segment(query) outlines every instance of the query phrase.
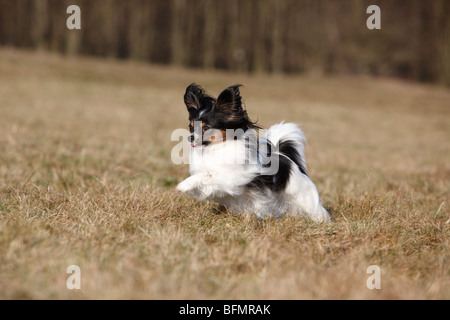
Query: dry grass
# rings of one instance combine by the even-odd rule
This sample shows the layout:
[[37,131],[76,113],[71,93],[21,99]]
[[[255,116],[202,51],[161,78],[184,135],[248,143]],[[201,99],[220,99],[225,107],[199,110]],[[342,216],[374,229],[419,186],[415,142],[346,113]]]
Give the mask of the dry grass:
[[[450,93],[448,89],[411,84],[387,79],[260,76],[205,72],[125,62],[65,58],[58,56],[1,49],[0,58],[0,298],[60,299],[64,298],[227,299],[450,299],[450,214],[448,198],[450,189]],[[172,130],[188,125],[181,97],[187,85],[195,80],[214,93],[233,83],[244,83],[242,91],[250,115],[266,126],[282,120],[300,123],[308,138],[307,155],[310,172],[326,206],[332,210],[335,222],[327,224],[316,224],[301,218],[285,218],[261,221],[246,217],[217,213],[215,203],[201,202],[173,192],[176,183],[187,176],[187,166],[174,166],[170,160]],[[66,268],[72,264],[80,265],[82,275],[82,290],[68,290]],[[367,267],[374,264],[382,268],[381,290],[366,289]]]

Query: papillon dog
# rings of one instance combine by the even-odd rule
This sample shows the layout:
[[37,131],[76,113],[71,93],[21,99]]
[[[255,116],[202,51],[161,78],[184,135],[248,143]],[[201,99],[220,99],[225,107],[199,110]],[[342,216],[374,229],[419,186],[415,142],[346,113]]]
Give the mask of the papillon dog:
[[187,87],[184,97],[184,101],[189,115],[189,124],[190,134],[187,139],[191,143],[190,152],[190,176],[176,186],[177,190],[196,197],[201,200],[213,200],[224,206],[230,212],[243,214],[248,213],[253,214],[260,218],[279,217],[285,214],[306,215],[316,221],[328,221],[332,218],[322,204],[316,187],[309,177],[307,171],[304,151],[305,135],[296,124],[282,122],[264,130],[251,120],[243,106],[239,89],[241,85],[229,86],[215,99],[197,84],[193,83]]

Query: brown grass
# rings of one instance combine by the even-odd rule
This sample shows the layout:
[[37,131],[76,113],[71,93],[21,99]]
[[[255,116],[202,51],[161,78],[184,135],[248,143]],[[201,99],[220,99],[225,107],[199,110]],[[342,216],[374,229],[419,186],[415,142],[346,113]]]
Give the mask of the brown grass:
[[[339,77],[324,78],[311,76],[292,77],[205,72],[127,62],[64,58],[60,56],[1,49],[0,58],[0,298],[65,299],[134,299],[317,299],[450,299],[449,209],[450,173],[450,92],[447,88],[425,86],[386,79]],[[305,219],[291,217],[264,221],[217,212],[215,203],[200,202],[174,192],[174,186],[188,175],[187,167],[171,164],[170,153],[176,142],[170,142],[171,131],[188,125],[182,99],[185,87],[195,80],[215,95],[229,84],[244,83],[242,91],[250,116],[266,127],[282,120],[299,122],[308,137],[307,156],[311,176],[318,188],[325,206],[331,209],[335,222],[327,224],[315,224]],[[66,269],[72,263],[81,267],[82,290],[68,290]],[[381,290],[368,290],[366,268],[377,264],[381,269]]]

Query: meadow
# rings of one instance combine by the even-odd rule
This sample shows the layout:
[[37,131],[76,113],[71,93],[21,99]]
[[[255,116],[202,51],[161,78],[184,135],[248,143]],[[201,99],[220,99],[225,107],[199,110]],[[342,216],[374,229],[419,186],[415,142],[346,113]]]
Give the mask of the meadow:
[[[88,58],[73,58],[41,52],[29,52],[3,48],[0,52],[0,299],[450,299],[450,142],[450,90],[446,87],[426,85],[390,79],[359,76],[279,75],[233,73],[187,69],[134,62]],[[187,127],[188,121],[183,99],[184,90],[192,81],[200,84],[214,95],[232,84],[243,83],[241,91],[249,116],[265,128],[282,120],[299,123],[307,138],[306,153],[309,173],[334,221],[320,224],[301,217],[262,220],[220,211],[215,203],[198,201],[174,191],[176,184],[188,176],[188,166],[171,163],[171,150],[178,143],[169,140],[173,130]],[[81,271],[81,289],[69,290],[66,285],[69,265],[78,265]],[[380,266],[381,289],[367,289],[367,268],[372,265]]]

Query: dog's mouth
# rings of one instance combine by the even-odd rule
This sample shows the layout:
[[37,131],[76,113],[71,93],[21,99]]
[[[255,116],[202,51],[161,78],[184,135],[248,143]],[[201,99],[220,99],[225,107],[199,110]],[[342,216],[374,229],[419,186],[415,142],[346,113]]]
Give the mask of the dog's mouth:
[[215,142],[222,141],[223,139],[222,131],[221,131],[217,129],[209,129],[205,130],[202,130],[202,134],[201,135],[193,133],[192,133],[188,136],[188,140],[190,143],[192,148],[193,147],[198,147],[207,146],[212,143]]
[[194,148],[202,146],[202,144],[201,143],[191,142],[190,144],[192,148]]
[[191,142],[191,147],[195,148],[205,146],[207,146],[212,142],[208,141],[200,140],[197,142]]
[[189,141],[192,148],[194,148],[208,145],[209,143],[209,141],[204,140],[203,137],[192,134],[190,136],[189,134],[188,141]]

